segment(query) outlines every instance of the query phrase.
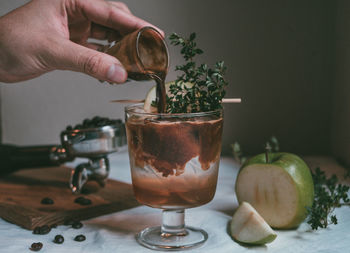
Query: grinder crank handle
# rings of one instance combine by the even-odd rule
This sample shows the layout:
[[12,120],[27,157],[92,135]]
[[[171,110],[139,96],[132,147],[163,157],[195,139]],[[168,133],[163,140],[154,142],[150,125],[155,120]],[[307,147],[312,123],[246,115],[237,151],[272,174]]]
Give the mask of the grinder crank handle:
[[68,161],[72,161],[74,158],[69,157],[66,152],[62,147],[56,145],[36,146],[27,146],[21,147],[13,145],[4,144],[0,144],[0,176],[2,176],[16,171],[21,169],[28,168],[47,167],[56,166]]

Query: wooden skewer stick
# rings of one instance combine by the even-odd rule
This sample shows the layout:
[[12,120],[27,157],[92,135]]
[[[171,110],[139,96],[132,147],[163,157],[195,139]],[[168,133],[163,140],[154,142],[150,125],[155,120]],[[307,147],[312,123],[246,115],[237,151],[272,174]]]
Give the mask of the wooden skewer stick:
[[223,98],[222,101],[222,103],[241,103],[241,98]]
[[120,100],[112,100],[109,102],[116,103],[142,103],[146,100],[127,99],[122,100],[124,99]]
[[[128,99],[124,99],[120,100],[112,100],[109,102],[116,103],[141,103],[145,101],[145,100]],[[222,98],[222,103],[241,103],[241,98],[224,98],[223,100]]]

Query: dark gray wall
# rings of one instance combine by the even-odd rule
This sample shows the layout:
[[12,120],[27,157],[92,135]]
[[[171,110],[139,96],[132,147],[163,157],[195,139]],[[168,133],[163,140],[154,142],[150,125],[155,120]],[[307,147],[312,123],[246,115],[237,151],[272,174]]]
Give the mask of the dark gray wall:
[[2,143],[2,135],[3,137],[2,130],[2,107],[1,92],[1,87],[0,90],[0,143]]
[[[203,20],[212,13],[221,13],[220,17],[212,17],[211,27],[201,27],[201,32],[211,43],[210,51],[211,57],[220,56],[224,58],[229,67],[229,78],[231,86],[228,93],[229,96],[240,96],[244,99],[240,106],[226,106],[226,119],[224,143],[226,147],[235,139],[239,140],[247,151],[251,153],[259,152],[265,140],[272,134],[276,135],[280,140],[283,150],[307,154],[329,153],[330,115],[334,54],[334,2],[330,1],[227,1],[227,6],[220,5],[210,8],[205,12],[200,12]],[[229,24],[229,27],[220,27],[216,22],[220,24]]]
[[[264,141],[273,134],[279,138],[283,150],[305,154],[325,154],[330,152],[330,126],[334,56],[334,38],[335,2],[331,0],[287,0],[225,0],[215,1],[203,0],[179,1],[167,0],[127,0],[126,2],[135,14],[161,27],[168,34],[175,31],[181,34],[188,34],[193,31],[197,32],[199,44],[206,53],[200,60],[212,63],[218,60],[224,60],[228,67],[227,78],[230,84],[227,97],[242,97],[243,102],[239,105],[225,105],[224,152],[229,153],[229,144],[237,140],[242,144],[244,150],[250,153],[261,152]],[[131,83],[116,87],[101,85],[91,78],[75,73],[57,71],[24,83],[2,85],[4,141],[19,144],[59,143],[58,134],[68,124],[73,124],[84,118],[98,114],[114,117],[123,117],[123,107],[107,103],[110,99],[127,98],[142,98],[152,83],[143,84]],[[170,48],[172,68],[181,61],[178,51]],[[2,0],[0,4],[0,10],[9,5],[14,6],[22,1]],[[177,74],[170,70],[169,81],[174,79]]]
[[337,7],[336,54],[336,66],[334,88],[334,104],[332,116],[332,145],[333,155],[350,165],[350,14],[350,1],[340,0]]

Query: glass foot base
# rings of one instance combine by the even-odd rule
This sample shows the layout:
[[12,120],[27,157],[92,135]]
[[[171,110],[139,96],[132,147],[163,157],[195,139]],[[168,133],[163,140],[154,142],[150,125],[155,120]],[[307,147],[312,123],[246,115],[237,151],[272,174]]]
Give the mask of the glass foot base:
[[147,228],[143,230],[136,235],[136,239],[139,243],[145,247],[155,250],[171,251],[191,249],[202,245],[208,238],[208,234],[204,230],[192,227],[186,226],[185,228],[187,235],[173,235],[161,236],[161,226],[155,227]]

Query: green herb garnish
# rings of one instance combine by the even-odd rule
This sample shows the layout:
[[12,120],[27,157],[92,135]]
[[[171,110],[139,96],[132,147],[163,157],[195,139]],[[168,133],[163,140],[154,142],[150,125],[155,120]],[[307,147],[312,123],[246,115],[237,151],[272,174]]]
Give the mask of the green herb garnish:
[[243,164],[247,159],[247,158],[244,154],[242,148],[241,150],[241,146],[237,141],[235,142],[233,143],[235,144],[231,144],[232,153],[235,161],[240,164]]
[[350,204],[348,193],[350,187],[342,184],[338,184],[338,179],[336,175],[333,175],[329,178],[327,178],[324,171],[320,170],[320,168],[316,168],[312,175],[314,183],[315,196],[313,204],[311,208],[308,208],[309,216],[307,222],[313,230],[317,230],[319,228],[325,228],[331,224],[337,224],[338,222],[336,215],[333,214],[334,209],[342,206]]
[[350,178],[350,167],[348,163],[349,162],[347,162],[344,160],[340,158],[337,159],[338,164],[342,166],[345,170],[344,179]]
[[271,152],[279,152],[280,148],[279,146],[279,142],[277,138],[275,136],[271,136],[269,140],[266,143],[266,145],[269,145],[271,149]]
[[[202,64],[198,66],[194,60],[195,56],[204,53],[197,45],[195,41],[196,35],[195,33],[190,34],[189,38],[184,38],[173,32],[169,37],[172,45],[181,46],[181,53],[186,62],[185,64],[176,66],[175,70],[183,73],[176,79],[174,84],[170,85],[170,95],[167,96],[167,113],[174,113],[201,112],[216,110],[222,108],[221,102],[223,97],[225,96],[225,87],[228,83],[225,81],[224,76],[226,68],[223,61],[218,61],[213,69],[208,67],[207,64]],[[194,86],[187,86],[186,83],[190,83]]]
[[[237,141],[232,144],[231,143],[231,148],[233,156],[234,159],[237,163],[242,164],[246,161],[248,156],[244,153],[242,149],[240,144]],[[279,152],[279,143],[278,139],[274,136],[271,136],[270,139],[267,140],[264,146],[265,151],[267,146],[268,148],[269,146],[269,152]]]

